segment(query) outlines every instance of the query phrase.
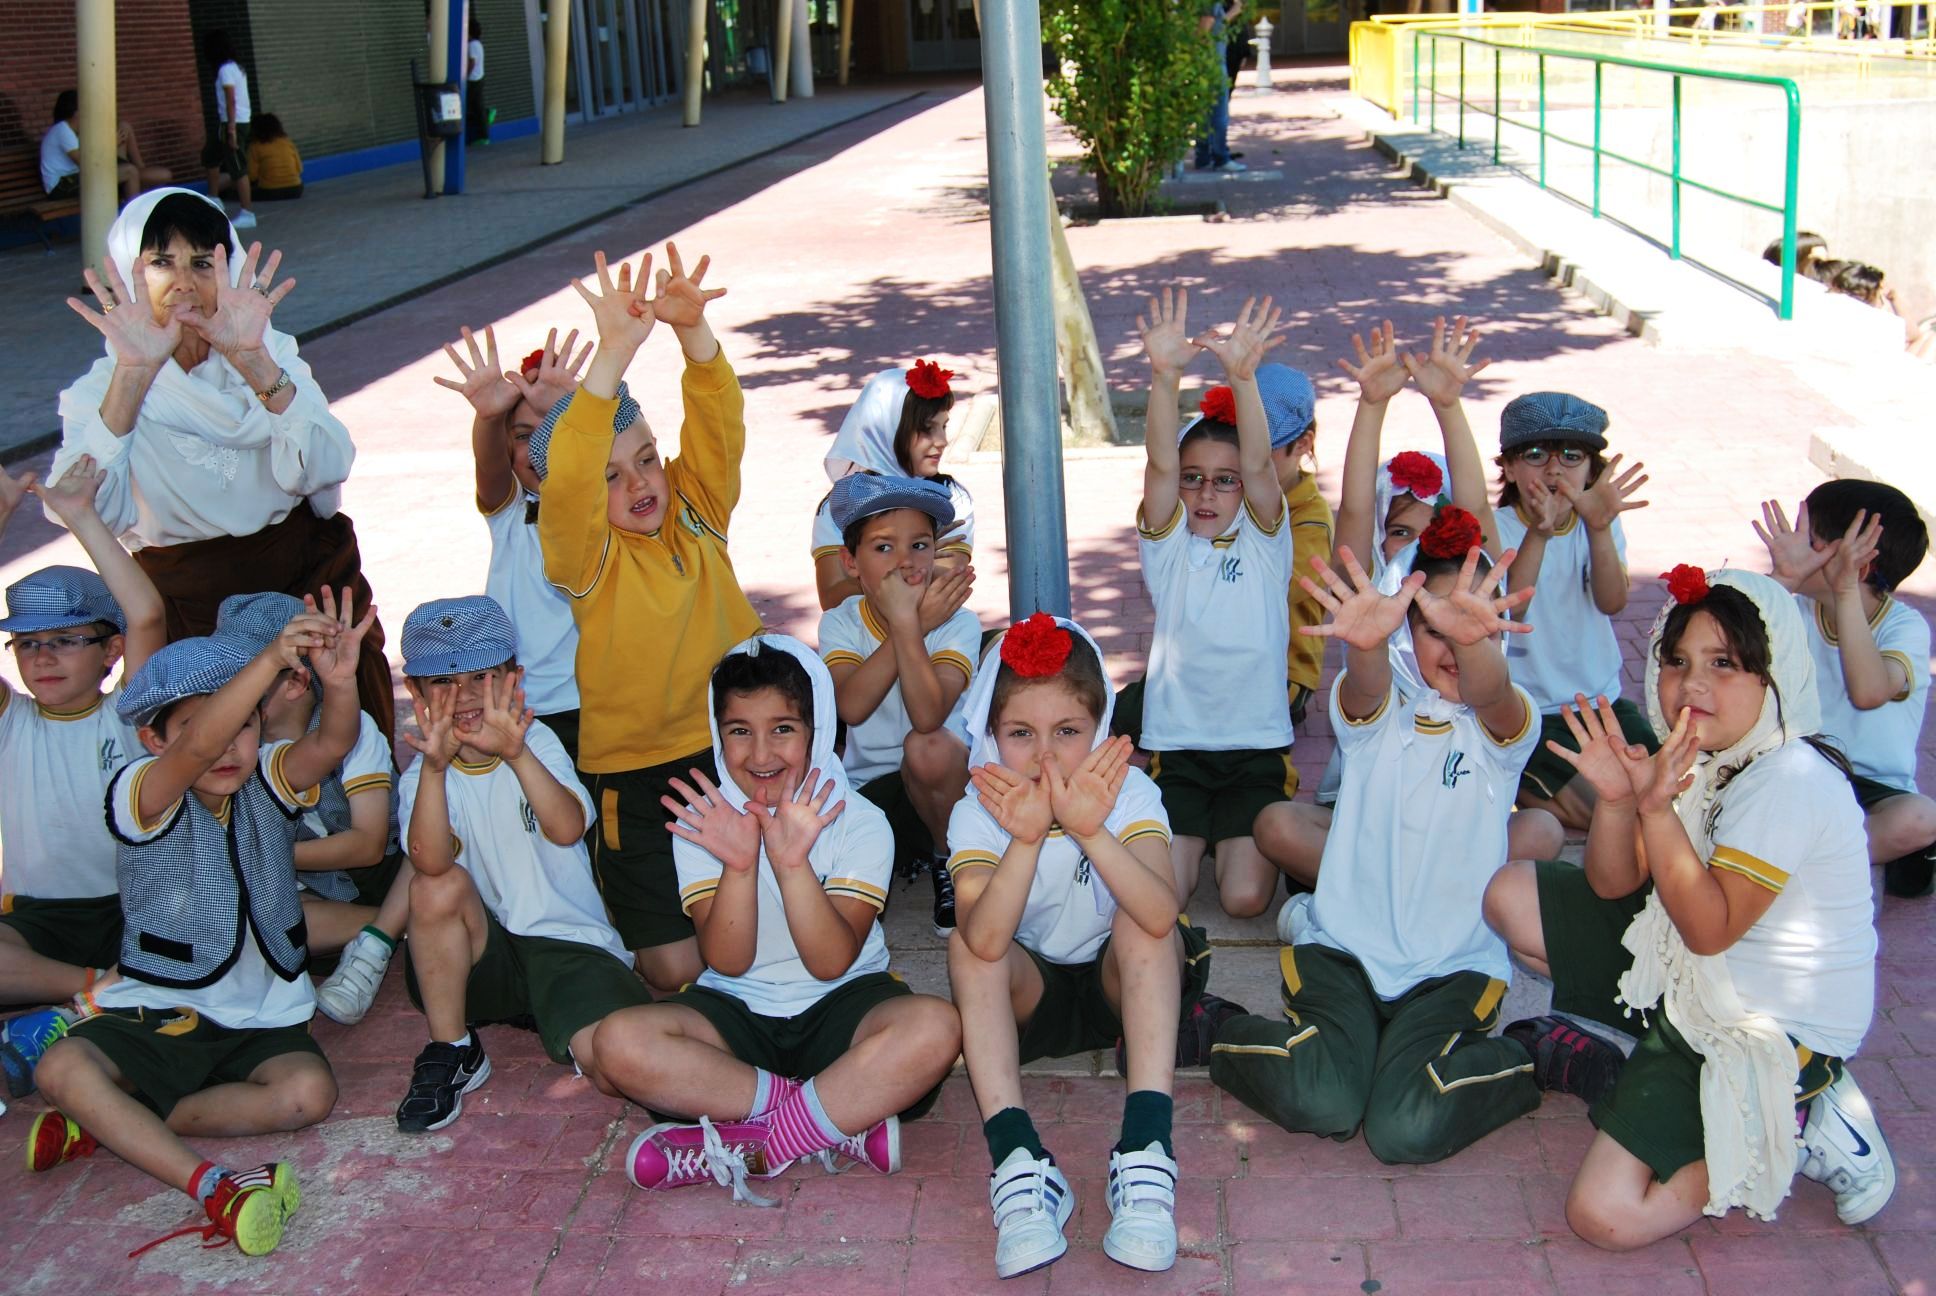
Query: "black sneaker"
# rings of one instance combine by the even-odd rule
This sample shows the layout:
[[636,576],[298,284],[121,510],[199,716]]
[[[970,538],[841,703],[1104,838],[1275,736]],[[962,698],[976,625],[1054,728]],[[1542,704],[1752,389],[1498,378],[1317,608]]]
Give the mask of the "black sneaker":
[[[1248,1009],[1206,991],[1180,1021],[1174,1065],[1178,1068],[1206,1066],[1218,1031],[1231,1018],[1248,1014]],[[1119,1075],[1127,1076],[1126,1042],[1119,1038],[1116,1048],[1116,1064]]]
[[1611,1091],[1626,1058],[1617,1045],[1559,1017],[1550,1015],[1513,1023],[1502,1032],[1504,1037],[1519,1043],[1533,1059],[1535,1083],[1540,1090],[1575,1094],[1591,1105]]
[[1936,880],[1936,844],[1919,853],[1887,862],[1884,866],[1884,890],[1887,895],[1900,898],[1917,898],[1929,895]]
[[945,859],[937,856],[931,863],[930,871],[934,892],[932,924],[935,935],[944,940],[951,936],[956,926],[955,888]]
[[400,1131],[413,1133],[439,1130],[456,1120],[461,1113],[462,1096],[481,1086],[490,1076],[491,1065],[474,1031],[470,1045],[430,1042],[415,1059],[410,1092],[397,1110],[397,1124]]

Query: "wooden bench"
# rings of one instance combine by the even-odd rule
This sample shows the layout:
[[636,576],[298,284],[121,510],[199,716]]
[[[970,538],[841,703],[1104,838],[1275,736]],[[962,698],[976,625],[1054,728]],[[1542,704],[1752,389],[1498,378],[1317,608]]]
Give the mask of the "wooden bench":
[[28,149],[0,150],[0,216],[25,215],[34,218],[43,245],[52,250],[47,227],[54,221],[79,214],[81,209],[78,198],[50,198],[42,186],[38,147]]

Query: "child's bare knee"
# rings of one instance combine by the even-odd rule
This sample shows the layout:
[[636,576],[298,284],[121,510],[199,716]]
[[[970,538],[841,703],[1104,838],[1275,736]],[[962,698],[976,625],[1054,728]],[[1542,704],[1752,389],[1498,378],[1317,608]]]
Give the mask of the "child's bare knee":
[[54,1043],[42,1056],[34,1069],[34,1080],[43,1097],[51,1104],[58,1106],[61,1094],[72,1081],[94,1065],[78,1041],[64,1039]]
[[1482,913],[1488,925],[1503,936],[1510,936],[1513,925],[1513,917],[1528,886],[1536,885],[1533,878],[1534,868],[1530,861],[1520,860],[1508,863],[1497,872],[1486,887],[1482,903]]
[[1583,1240],[1599,1248],[1611,1251],[1628,1251],[1647,1244],[1656,1239],[1639,1236],[1633,1212],[1592,1187],[1576,1181],[1567,1199],[1565,1211],[1569,1227]]
[[466,898],[473,890],[463,869],[453,867],[440,874],[416,873],[410,883],[409,896],[410,912],[413,919],[435,921],[458,917]]
[[1221,905],[1226,914],[1234,918],[1246,918],[1258,916],[1265,912],[1274,897],[1276,886],[1276,874],[1267,878],[1257,879],[1227,880],[1220,884],[1219,892]]
[[943,729],[928,733],[910,731],[904,740],[903,765],[909,777],[921,785],[940,785],[966,773],[966,753],[959,741]]
[[333,1075],[325,1066],[319,1065],[301,1071],[280,1081],[276,1087],[280,1104],[281,1128],[291,1130],[303,1128],[324,1120],[333,1108],[338,1091]]

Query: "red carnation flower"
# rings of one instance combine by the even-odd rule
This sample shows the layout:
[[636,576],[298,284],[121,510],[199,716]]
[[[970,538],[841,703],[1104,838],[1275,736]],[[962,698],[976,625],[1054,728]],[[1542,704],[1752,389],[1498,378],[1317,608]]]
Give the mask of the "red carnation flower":
[[1449,505],[1439,509],[1418,540],[1420,552],[1428,557],[1438,559],[1463,559],[1471,549],[1482,544],[1483,534],[1479,520],[1468,511]]
[[540,347],[529,354],[519,363],[518,372],[529,380],[532,375],[541,368],[546,353],[544,348]]
[[948,382],[955,376],[954,371],[944,369],[934,362],[927,360],[918,360],[906,373],[906,380],[909,388],[916,396],[930,400],[944,399],[952,393]]
[[1209,389],[1200,402],[1200,412],[1205,418],[1235,426],[1237,419],[1233,388],[1226,385],[1218,385]]
[[1675,566],[1669,571],[1661,574],[1661,579],[1666,582],[1670,595],[1677,604],[1695,603],[1704,599],[1710,592],[1710,586],[1703,570],[1697,566],[1683,563]]
[[1414,451],[1405,451],[1395,456],[1388,465],[1388,471],[1396,491],[1410,493],[1419,499],[1429,501],[1436,498],[1443,489],[1443,474],[1438,464],[1425,454]]
[[1003,663],[1025,678],[1045,678],[1059,673],[1073,649],[1072,633],[1061,627],[1050,614],[1038,612],[1014,624],[1003,638],[1000,654]]

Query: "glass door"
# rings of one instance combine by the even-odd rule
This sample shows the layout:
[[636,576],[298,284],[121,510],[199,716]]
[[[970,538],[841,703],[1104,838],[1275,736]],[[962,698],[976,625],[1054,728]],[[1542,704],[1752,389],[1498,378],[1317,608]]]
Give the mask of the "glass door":
[[909,68],[916,71],[934,71],[973,69],[980,67],[980,33],[975,17],[974,0],[907,0],[910,23]]

